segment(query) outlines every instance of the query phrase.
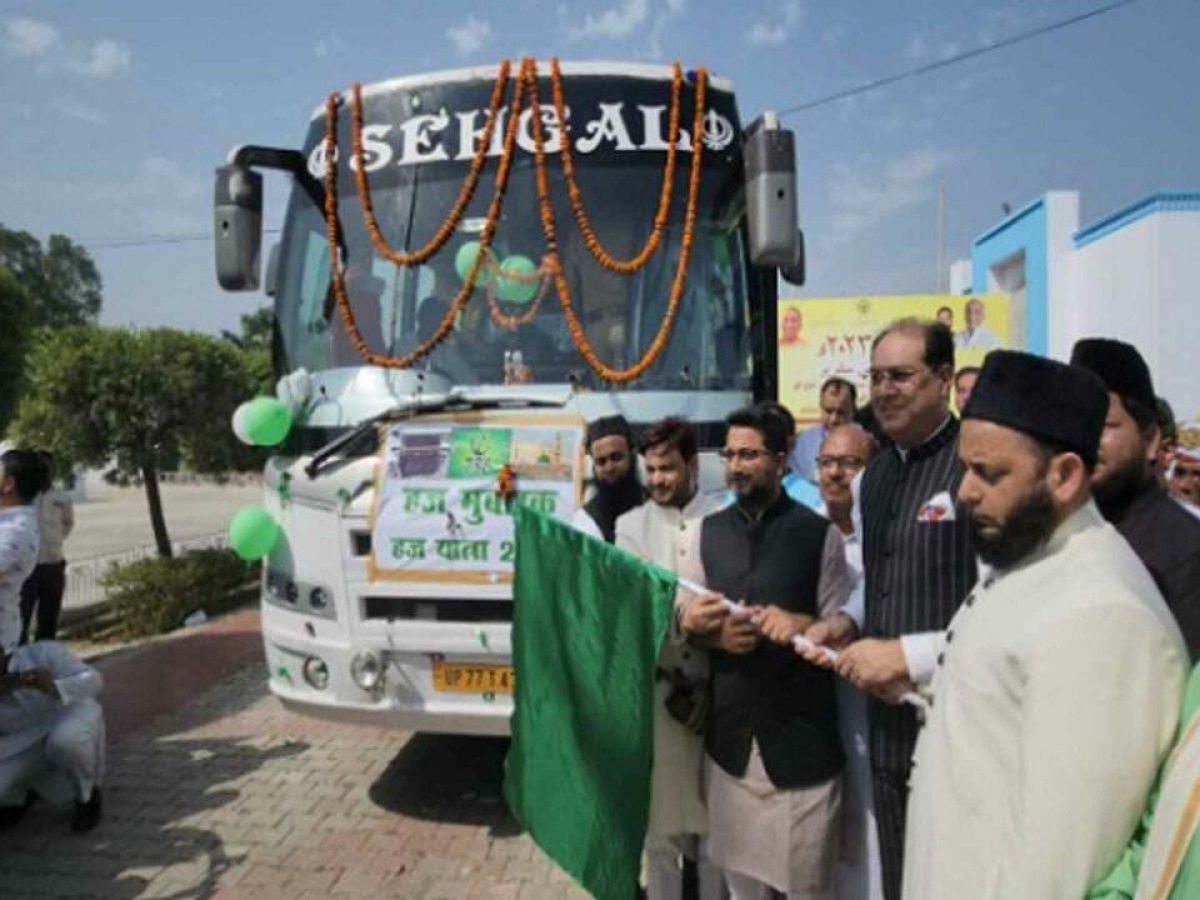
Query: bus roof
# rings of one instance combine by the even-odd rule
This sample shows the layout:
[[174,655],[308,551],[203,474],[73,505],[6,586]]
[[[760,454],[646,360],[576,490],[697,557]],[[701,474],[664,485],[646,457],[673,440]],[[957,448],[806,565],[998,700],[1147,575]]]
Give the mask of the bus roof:
[[[495,81],[499,65],[473,67],[403,76],[362,86],[363,98],[401,90],[410,90],[427,86],[476,81]],[[589,61],[589,62],[560,62],[560,70],[564,76],[604,76],[667,80],[671,79],[672,67],[665,65],[619,62]],[[732,80],[710,76],[709,84],[712,89],[727,93],[733,92]],[[548,77],[550,73],[549,61],[538,61],[539,76]],[[325,103],[314,109],[311,120],[325,116]],[[348,102],[350,95],[346,90],[343,95]],[[514,74],[520,65],[514,61]]]

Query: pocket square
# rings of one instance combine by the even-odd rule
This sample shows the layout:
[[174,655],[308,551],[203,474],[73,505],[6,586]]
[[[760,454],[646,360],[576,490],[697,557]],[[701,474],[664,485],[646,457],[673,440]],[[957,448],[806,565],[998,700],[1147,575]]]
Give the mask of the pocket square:
[[918,522],[939,522],[956,521],[954,502],[949,492],[943,491],[933,496],[920,507],[917,517]]

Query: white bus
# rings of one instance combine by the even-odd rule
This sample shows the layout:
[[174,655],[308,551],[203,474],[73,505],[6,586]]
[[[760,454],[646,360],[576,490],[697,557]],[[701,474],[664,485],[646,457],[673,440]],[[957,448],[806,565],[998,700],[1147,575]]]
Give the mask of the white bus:
[[[492,438],[503,434],[517,474],[517,502],[534,501],[568,520],[582,497],[582,423],[620,412],[637,428],[674,413],[696,425],[705,449],[704,478],[720,478],[712,452],[723,439],[723,417],[754,398],[774,397],[777,279],[803,280],[803,241],[797,228],[793,139],[768,113],[744,130],[729,81],[673,66],[524,63],[404,77],[336,95],[313,114],[301,149],[237,146],[217,173],[215,215],[218,280],[229,291],[259,288],[263,168],[287,171],[294,180],[280,243],[271,254],[264,286],[274,300],[277,391],[293,408],[294,428],[267,464],[264,505],[278,517],[284,537],[264,563],[262,622],[271,689],[290,709],[432,732],[507,734],[511,702],[511,548],[502,539],[504,506],[488,487],[502,458],[486,461]],[[549,479],[527,497],[521,492],[535,468]],[[468,532],[488,518],[483,538]]]

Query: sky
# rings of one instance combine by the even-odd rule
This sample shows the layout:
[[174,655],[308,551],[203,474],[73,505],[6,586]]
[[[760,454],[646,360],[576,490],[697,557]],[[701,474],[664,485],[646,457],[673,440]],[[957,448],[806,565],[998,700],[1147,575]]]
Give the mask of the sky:
[[[63,233],[89,248],[104,278],[103,323],[236,331],[240,317],[264,301],[261,295],[223,293],[214,281],[210,233],[213,170],[238,143],[298,146],[311,113],[331,90],[392,77],[534,55],[544,59],[680,62],[732,79],[744,123],[767,109],[786,109],[1104,5],[1107,0],[923,0],[919,3],[871,0],[515,0],[501,5],[480,0],[234,3],[179,4],[0,0],[0,224],[39,236]],[[783,117],[796,134],[800,216],[807,240],[809,282],[796,296],[928,292],[938,287],[938,195],[944,196],[945,259],[966,258],[972,238],[1047,190],[1079,190],[1084,225],[1156,191],[1200,189],[1200,111],[1193,94],[1200,77],[1200,4],[1194,0],[1141,0],[1104,16],[901,83]],[[267,175],[266,220],[278,226],[291,184],[286,175]]]

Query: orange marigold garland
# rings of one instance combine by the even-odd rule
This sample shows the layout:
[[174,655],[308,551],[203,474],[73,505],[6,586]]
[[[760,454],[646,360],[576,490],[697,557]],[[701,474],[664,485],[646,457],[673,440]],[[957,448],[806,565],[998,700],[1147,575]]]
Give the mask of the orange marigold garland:
[[484,131],[471,162],[469,171],[456,200],[446,219],[428,242],[422,247],[411,253],[396,251],[389,245],[378,224],[372,204],[368,179],[363,156],[361,83],[354,83],[352,93],[352,122],[351,133],[353,160],[353,170],[365,224],[373,245],[382,257],[400,266],[417,266],[428,260],[446,244],[458,226],[474,194],[486,160],[510,75],[510,62],[506,59],[500,66],[490,99]]
[[[569,285],[563,273],[559,253],[545,157],[545,139],[540,115],[532,115],[537,182],[541,219],[547,243],[547,257],[550,261],[559,297],[573,341],[589,366],[605,381],[626,382],[640,377],[653,364],[667,344],[680,304],[693,242],[703,150],[702,131],[706,99],[707,73],[703,66],[697,70],[691,135],[692,151],[688,200],[678,262],[668,301],[668,306],[658,330],[642,358],[628,368],[618,369],[609,366],[599,359],[583,331],[581,324],[573,308]],[[522,67],[522,76],[528,83],[531,104],[534,110],[539,109],[536,63],[531,69],[527,61]]]
[[496,227],[512,161],[518,126],[526,70],[532,62],[527,60],[522,63],[521,76],[514,87],[502,153],[497,173],[493,196],[479,241],[480,249],[460,290],[447,313],[433,334],[407,355],[396,357],[376,353],[369,348],[359,332],[346,290],[344,276],[338,255],[339,235],[336,146],[339,95],[335,91],[327,100],[324,146],[325,158],[325,213],[330,256],[331,282],[339,315],[356,350],[367,363],[385,368],[407,368],[431,351],[452,330],[455,320],[470,297],[480,268],[485,264]]
[[668,220],[676,168],[677,147],[679,138],[682,83],[682,71],[678,60],[673,64],[669,121],[667,156],[657,209],[654,217],[652,229],[643,248],[633,257],[627,260],[618,260],[606,251],[596,235],[584,208],[582,196],[576,177],[570,139],[567,134],[566,121],[566,107],[563,92],[559,59],[553,58],[550,63],[553,104],[562,135],[561,146],[561,161],[572,211],[586,246],[601,266],[612,271],[628,274],[635,272],[644,267],[659,246]]

